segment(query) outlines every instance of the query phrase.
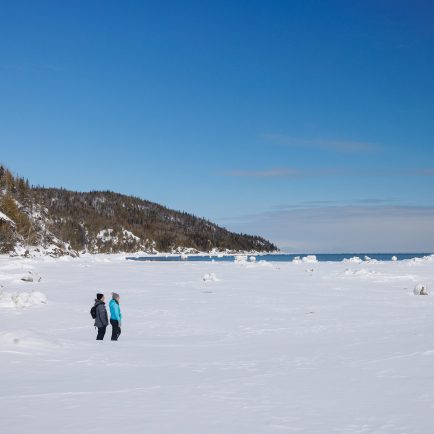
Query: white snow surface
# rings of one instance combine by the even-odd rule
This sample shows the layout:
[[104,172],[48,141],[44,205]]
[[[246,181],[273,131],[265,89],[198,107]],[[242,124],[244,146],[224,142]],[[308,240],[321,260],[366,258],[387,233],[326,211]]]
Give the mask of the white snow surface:
[[16,309],[32,307],[38,305],[47,303],[47,299],[45,295],[40,292],[36,291],[28,292],[19,292],[11,293],[0,290],[0,308],[12,308]]
[[1,212],[0,213],[0,220],[2,220],[12,224],[14,226],[16,225],[15,222],[12,221],[8,216]]
[[[412,290],[419,281],[432,286],[434,271],[432,260],[367,263],[311,263],[308,269],[295,263],[249,263],[244,266],[231,262],[150,262],[126,261],[122,255],[84,255],[79,258],[0,258],[0,284],[6,293],[42,293],[48,301],[37,308],[0,309],[0,398],[1,432],[6,434],[57,433],[243,434],[294,433],[325,434],[429,434],[433,432],[434,380],[434,296],[415,297]],[[110,327],[103,342],[98,342],[89,311],[95,295],[99,290],[109,296],[112,291],[120,293],[123,317],[122,334],[118,342],[110,342]],[[25,282],[20,279],[30,272],[42,276],[41,282]],[[203,275],[219,275],[219,282],[204,282]]]
[[119,243],[121,238],[122,238],[122,241],[136,241],[136,242],[140,241],[140,238],[133,234],[132,232],[125,229],[122,229],[122,237],[116,234],[115,233],[114,229],[104,229],[98,232],[96,238],[100,240],[105,243],[108,242],[114,242],[112,243],[117,244]]

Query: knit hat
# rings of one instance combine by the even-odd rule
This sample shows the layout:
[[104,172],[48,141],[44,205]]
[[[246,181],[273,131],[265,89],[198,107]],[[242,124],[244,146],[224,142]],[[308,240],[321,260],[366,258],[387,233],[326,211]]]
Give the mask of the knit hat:
[[98,294],[96,296],[97,300],[101,300],[103,298],[104,294],[100,293],[96,293]]
[[114,292],[112,294],[112,298],[114,299],[119,298],[119,294]]

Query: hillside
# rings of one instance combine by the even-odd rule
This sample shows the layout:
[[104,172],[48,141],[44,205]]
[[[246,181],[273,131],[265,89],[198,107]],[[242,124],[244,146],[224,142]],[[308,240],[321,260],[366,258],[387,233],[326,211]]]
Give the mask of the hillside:
[[64,254],[76,255],[82,252],[99,253],[134,252],[143,251],[151,253],[162,252],[201,251],[277,251],[276,246],[261,237],[233,233],[205,219],[183,212],[172,210],[158,204],[137,198],[107,191],[96,191],[84,193],[52,188],[31,187],[27,180],[15,176],[8,170],[0,166],[0,253],[16,252],[25,253],[30,250],[44,252],[56,256]]

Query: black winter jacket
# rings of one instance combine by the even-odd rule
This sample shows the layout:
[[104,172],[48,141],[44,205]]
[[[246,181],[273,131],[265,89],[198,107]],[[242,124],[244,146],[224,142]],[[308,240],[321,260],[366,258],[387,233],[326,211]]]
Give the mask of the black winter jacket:
[[96,311],[96,316],[94,324],[97,328],[100,328],[108,325],[108,316],[107,311],[105,305],[105,303],[101,301],[96,299],[95,301]]

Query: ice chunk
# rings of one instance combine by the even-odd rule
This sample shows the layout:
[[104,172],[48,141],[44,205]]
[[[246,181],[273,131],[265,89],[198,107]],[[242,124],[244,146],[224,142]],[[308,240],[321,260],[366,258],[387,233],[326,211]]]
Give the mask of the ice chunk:
[[27,276],[25,276],[21,278],[22,281],[27,282],[33,282],[33,277],[29,275]]
[[308,263],[314,263],[318,262],[317,257],[314,255],[308,255],[302,258],[302,260],[303,262]]
[[414,294],[417,295],[428,295],[428,290],[426,285],[420,283],[416,285],[414,289]]
[[210,281],[218,281],[217,277],[216,277],[215,273],[208,273],[203,276],[203,281],[207,282]]
[[361,258],[356,256],[353,257],[348,259],[348,258],[343,259],[342,263],[352,263],[359,264],[363,262]]

